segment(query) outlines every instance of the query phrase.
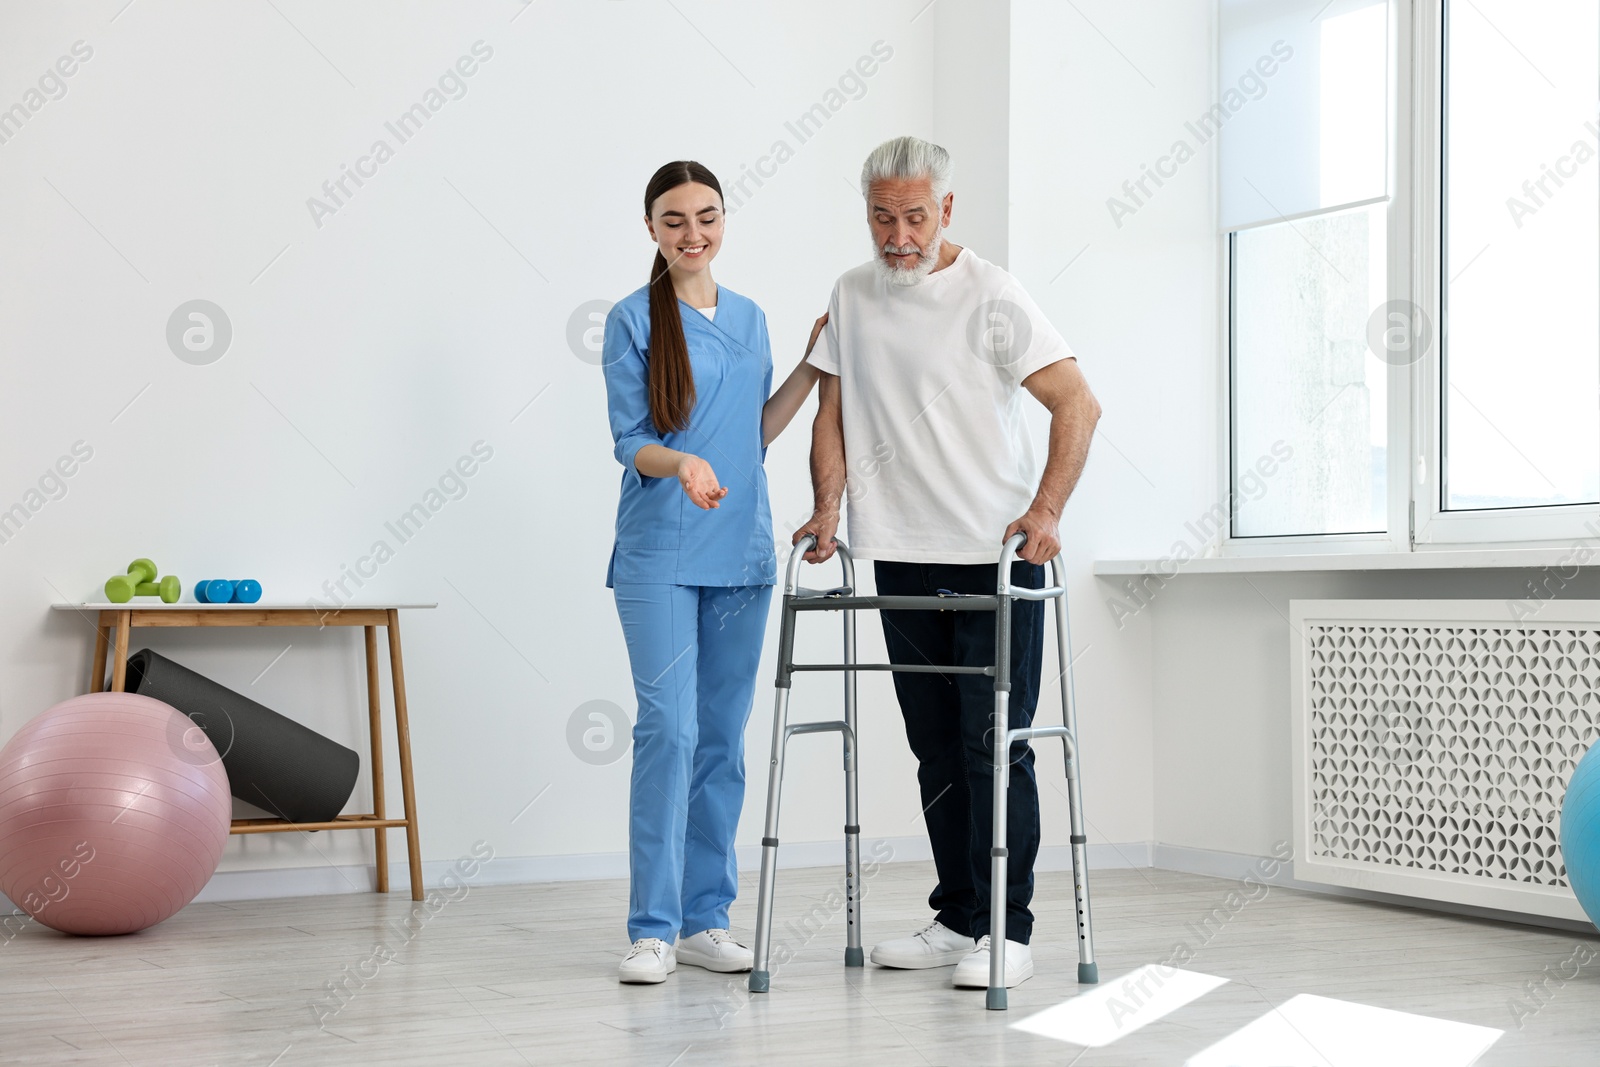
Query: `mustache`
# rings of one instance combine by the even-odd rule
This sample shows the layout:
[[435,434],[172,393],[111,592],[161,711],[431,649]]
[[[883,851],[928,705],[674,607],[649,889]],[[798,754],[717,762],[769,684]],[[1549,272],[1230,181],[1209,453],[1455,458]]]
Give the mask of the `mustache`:
[[880,250],[887,254],[901,255],[922,254],[922,249],[915,245],[909,243],[903,246],[897,246],[891,242],[886,242]]

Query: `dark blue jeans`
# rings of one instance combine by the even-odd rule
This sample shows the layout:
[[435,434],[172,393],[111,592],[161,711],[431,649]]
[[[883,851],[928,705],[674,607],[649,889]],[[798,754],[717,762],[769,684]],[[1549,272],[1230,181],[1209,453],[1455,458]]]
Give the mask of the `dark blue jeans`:
[[[939,921],[955,932],[975,937],[989,933],[990,861],[993,811],[993,745],[994,680],[989,676],[895,672],[893,678],[911,750],[919,762],[918,782],[939,883],[928,900]],[[891,663],[985,666],[995,663],[995,617],[991,612],[883,611],[881,617]],[[1013,749],[1007,808],[1008,884],[1006,888],[1007,939],[1026,944],[1031,939],[1033,870],[1040,842],[1039,808],[1033,751],[1021,743]],[[1012,601],[1010,728],[1031,725],[1039,693],[1043,635],[1043,602]],[[997,565],[921,564],[881,561],[874,563],[879,595],[934,595],[941,589],[957,593],[992,594],[996,589]],[[1018,561],[1012,571],[1013,584],[1037,589],[1044,586],[1044,567]]]

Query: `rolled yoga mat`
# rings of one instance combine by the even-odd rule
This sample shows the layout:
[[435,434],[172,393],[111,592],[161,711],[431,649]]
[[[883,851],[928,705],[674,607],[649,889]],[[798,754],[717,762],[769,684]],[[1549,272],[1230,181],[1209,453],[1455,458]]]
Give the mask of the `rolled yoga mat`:
[[358,753],[218,683],[146,648],[128,658],[125,690],[165,702],[182,712],[204,731],[221,758],[233,796],[292,822],[324,822],[337,816],[353,792],[360,766]]

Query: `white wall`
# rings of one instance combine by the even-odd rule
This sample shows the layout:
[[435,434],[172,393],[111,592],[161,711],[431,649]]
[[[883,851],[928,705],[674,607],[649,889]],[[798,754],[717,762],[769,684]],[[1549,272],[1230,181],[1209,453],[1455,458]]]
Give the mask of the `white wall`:
[[[254,574],[274,601],[303,602],[385,538],[396,551],[358,598],[438,600],[404,620],[425,858],[448,862],[481,837],[531,875],[616,874],[626,845],[627,757],[591,766],[568,747],[569,718],[590,700],[634,709],[625,652],[603,576],[617,489],[599,372],[568,344],[586,301],[613,300],[643,283],[650,254],[638,217],[643,180],[662,160],[692,155],[719,172],[736,206],[717,278],[763,303],[786,372],[838,273],[867,255],[857,178],[867,149],[901,131],[937,138],[957,155],[953,238],[1010,267],[1077,351],[1106,414],[1065,526],[1092,841],[1137,854],[1149,842],[1265,855],[1287,831],[1287,599],[1297,595],[1511,596],[1517,575],[1181,577],[1131,620],[1107,606],[1120,584],[1090,577],[1094,558],[1164,554],[1219,497],[1218,283],[1210,145],[1118,226],[1106,206],[1214,100],[1211,5],[1197,0],[844,3],[628,5],[546,2],[416,6],[397,16],[385,5],[230,7],[160,3],[8,7],[0,19],[0,107],[10,106],[79,39],[95,53],[0,151],[0,333],[9,387],[0,398],[0,509],[22,499],[52,460],[83,439],[95,456],[0,549],[8,609],[0,618],[0,740],[49,704],[83,690],[91,643],[85,621],[46,610],[58,598],[87,599],[133,555],[150,555],[185,578]],[[358,634],[307,631],[170,632],[139,640],[359,748],[364,719]],[[922,836],[914,778],[888,678],[863,679],[863,822],[869,835],[906,841]],[[466,85],[319,229],[305,205],[462,55],[481,39],[495,51]],[[806,737],[793,750],[783,838],[803,855],[831,855],[842,814],[835,741]],[[367,834],[235,838],[222,870],[320,869],[324,889],[345,887],[372,852]],[[163,337],[171,310],[196,296],[222,304],[236,332],[228,354],[208,367],[179,362]],[[806,414],[768,456],[780,536],[809,513]],[[406,545],[385,530],[480,439],[495,455]],[[739,842],[758,839],[770,722],[770,647],[748,735],[750,786]],[[789,126],[881,40],[894,54],[803,144]],[[1049,752],[1043,760],[1046,847],[1066,843],[1067,814]],[[803,677],[795,689],[795,718],[837,715],[835,682]],[[838,631],[810,619],[801,653],[831,657]],[[794,153],[773,172],[762,160],[781,139]],[[875,627],[863,626],[863,655],[882,655]]]
[[[1154,653],[1149,614],[1118,621],[1103,603],[1110,590],[1088,574],[1092,561],[1125,550],[1161,555],[1187,519],[1206,510],[1215,490],[1216,379],[1216,269],[1211,214],[1213,190],[1209,148],[1190,161],[1131,217],[1114,220],[1105,203],[1184,134],[1183,123],[1212,103],[1211,5],[1193,0],[1060,4],[1045,0],[1016,0],[1012,6],[1010,266],[1075,349],[1105,412],[1087,469],[1065,515],[1064,558],[1071,576],[1085,765],[1086,805],[1092,841],[1150,841],[1154,836]],[[1048,826],[1065,822],[1064,804],[1046,789]]]
[[[632,707],[624,650],[603,578],[616,491],[599,371],[568,350],[568,317],[584,300],[617,298],[644,282],[651,253],[640,220],[643,182],[661,161],[692,155],[731,180],[784,138],[796,153],[735,216],[717,276],[765,305],[786,371],[835,274],[863,257],[858,198],[843,181],[881,131],[927,124],[930,27],[908,25],[910,4],[874,11],[836,3],[826,40],[808,32],[816,11],[720,4],[670,6],[482,3],[392,11],[385,5],[281,5],[293,28],[270,7],[150,4],[109,21],[114,5],[12,9],[3,39],[6,101],[78,38],[96,50],[69,86],[1,150],[1,323],[14,382],[5,397],[4,494],[13,498],[78,437],[93,443],[95,458],[0,554],[12,604],[0,627],[7,660],[0,727],[7,736],[39,709],[83,687],[89,636],[81,621],[45,613],[58,595],[82,600],[132,555],[150,555],[185,578],[253,572],[276,601],[302,601],[351,563],[477,439],[494,447],[494,460],[360,591],[362,599],[437,599],[439,610],[409,616],[406,636],[426,854],[447,860],[483,836],[504,856],[623,850],[628,761],[595,768],[576,759],[565,742],[568,714],[592,698]],[[168,637],[148,642],[350,744],[360,735],[359,666],[352,634],[272,633]],[[495,52],[454,99],[320,230],[304,204],[480,38]],[[210,367],[187,366],[167,351],[162,329],[173,306],[196,295],[220,302],[236,326],[232,350]],[[321,841],[280,836],[232,842],[224,867],[345,861],[371,848],[363,839],[324,835]],[[895,55],[803,146],[785,129],[881,39]],[[775,446],[771,462],[779,515],[806,496],[803,434]],[[293,649],[252,688],[249,681],[291,640]],[[548,783],[541,810],[509,820]],[[820,836],[799,802],[793,830]]]
[[1009,266],[1010,172],[1010,80],[1012,39],[1009,0],[958,0],[933,6],[927,14],[935,19],[936,70],[932,80],[933,106],[932,138],[951,153],[954,163],[956,193],[949,238],[1002,267]]
[[[688,155],[710,165],[731,191],[747,165],[771,175],[740,194],[716,276],[767,309],[781,374],[793,364],[836,275],[868,254],[856,176],[866,151],[902,131],[946,138],[963,156],[956,238],[1006,257],[1007,167],[977,153],[1006,143],[989,103],[1007,97],[1004,5],[978,1],[792,4],[681,0],[676,6],[547,0],[537,3],[223,5],[109,2],[8,6],[0,12],[0,107],[10,107],[78,40],[93,54],[0,151],[0,336],[8,386],[0,396],[0,509],[22,499],[48,465],[82,439],[94,456],[0,548],[0,740],[48,705],[84,690],[92,641],[87,620],[47,610],[52,601],[98,599],[104,578],[142,554],[184,578],[257,576],[271,602],[303,603],[386,540],[395,554],[358,590],[358,602],[438,601],[403,619],[424,858],[448,862],[478,839],[548,875],[618,871],[626,844],[627,756],[601,767],[582,762],[567,743],[569,717],[589,700],[634,708],[623,642],[603,580],[617,491],[600,372],[568,344],[585,302],[616,299],[645,282],[651,251],[640,220],[643,183],[659,163]],[[135,638],[357,749],[365,736],[359,635],[348,631],[138,632]],[[913,771],[887,678],[863,682],[863,822],[871,836],[911,839],[922,834]],[[1108,784],[1132,769],[1127,798],[1096,807],[1106,833],[1148,838],[1148,781],[1147,698],[1129,712],[1102,702],[1094,713],[1095,775]],[[326,888],[352,887],[372,853],[369,834],[259,835],[230,841],[222,871],[316,867]],[[835,743],[802,739],[787,780],[785,842],[837,841],[842,814]],[[172,310],[195,297],[219,303],[233,324],[230,350],[206,367],[180,362],[164,339]],[[779,533],[809,513],[806,414],[768,456]],[[403,545],[386,528],[480,440],[494,456]],[[493,54],[405,144],[385,129],[480,40]],[[748,736],[750,787],[740,842],[759,838],[771,691],[763,680]],[[395,152],[319,227],[306,203],[382,137]],[[837,715],[835,685],[807,678],[796,688],[796,717]],[[1110,388],[1120,350],[1093,331],[1069,328]],[[804,144],[787,125],[820,101],[838,108]],[[840,80],[878,41],[894,54],[860,84]],[[801,650],[831,655],[838,633],[820,621]],[[985,106],[964,108],[937,73],[947,70]],[[1092,483],[1108,493],[1116,457],[1099,455]],[[775,171],[762,161],[781,140],[794,152]],[[1110,692],[1110,651],[1089,690]],[[1065,843],[1065,813],[1057,813],[1047,841]],[[882,654],[874,629],[865,627],[863,654]],[[391,732],[390,807],[399,805]],[[977,47],[979,64],[944,50]]]

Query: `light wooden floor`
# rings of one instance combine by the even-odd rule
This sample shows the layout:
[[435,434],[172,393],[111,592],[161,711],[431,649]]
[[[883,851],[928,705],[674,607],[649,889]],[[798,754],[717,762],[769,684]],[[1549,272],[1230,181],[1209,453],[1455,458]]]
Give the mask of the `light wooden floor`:
[[[625,944],[626,885],[620,881],[471,889],[408,936],[396,928],[412,908],[404,893],[193,905],[156,929],[121,939],[68,938],[33,924],[0,948],[0,1062],[80,1064],[603,1064],[663,1066],[701,1064],[1176,1064],[1301,992],[1507,1030],[1480,1063],[1547,1067],[1600,1063],[1600,958],[1589,964],[1518,1029],[1509,1006],[1527,981],[1569,958],[1580,941],[1600,951],[1600,939],[1325,898],[1275,888],[1218,928],[1187,968],[1231,979],[1225,986],[1112,1045],[1091,1050],[1011,1029],[1010,1024],[1077,993],[1068,875],[1041,875],[1038,893],[1037,977],[1014,990],[1009,1014],[982,1010],[982,993],[949,989],[949,970],[906,972],[842,968],[843,917],[826,906],[840,874],[829,869],[782,872],[779,940],[796,955],[774,976],[772,994],[751,999],[738,979],[683,967],[662,987],[622,987],[614,978]],[[1200,944],[1193,927],[1239,886],[1228,881],[1157,871],[1098,872],[1093,882],[1103,980],[1167,957],[1176,940]],[[930,864],[882,866],[866,888],[867,938],[900,936],[924,921]],[[327,983],[346,974],[353,993],[319,1028],[314,1004],[328,997]],[[754,889],[747,887],[734,915],[735,932],[750,935]],[[831,920],[809,939],[798,925],[808,913]],[[394,951],[392,963],[373,959],[379,941]]]

